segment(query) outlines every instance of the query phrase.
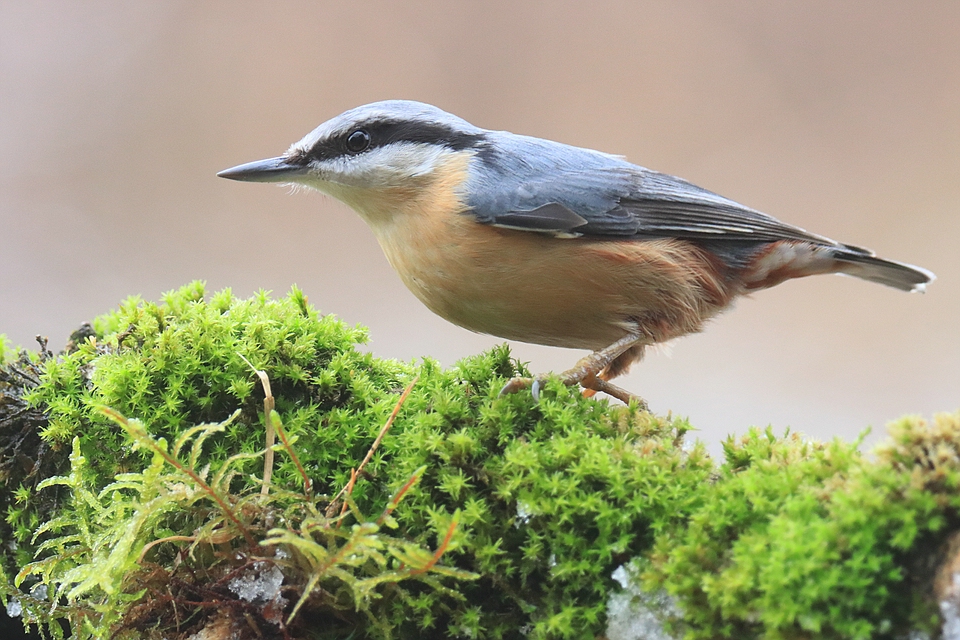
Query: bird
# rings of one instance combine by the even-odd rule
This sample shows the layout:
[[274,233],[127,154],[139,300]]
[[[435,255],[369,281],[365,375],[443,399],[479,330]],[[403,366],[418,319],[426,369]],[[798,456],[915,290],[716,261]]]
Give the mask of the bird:
[[[922,291],[936,276],[926,269],[877,257],[872,251],[809,232],[678,178],[633,164],[623,157],[535,137],[481,128],[430,104],[407,100],[385,100],[353,108],[321,124],[280,156],[239,165],[216,174],[231,180],[288,184],[312,188],[346,203],[370,226],[386,257],[410,291],[434,313],[468,330],[523,342],[591,351],[558,377],[567,386],[580,386],[585,396],[602,392],[627,403],[644,399],[610,382],[642,358],[647,347],[696,332],[740,297],[800,276],[839,273],[907,291]],[[536,401],[549,374],[508,379],[500,396],[530,388]]]

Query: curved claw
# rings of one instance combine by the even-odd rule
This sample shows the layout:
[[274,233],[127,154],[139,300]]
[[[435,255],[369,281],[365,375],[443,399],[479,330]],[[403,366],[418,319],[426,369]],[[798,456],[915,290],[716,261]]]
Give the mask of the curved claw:
[[524,389],[530,388],[532,397],[535,402],[539,402],[540,398],[540,393],[544,386],[544,378],[541,376],[533,378],[516,377],[509,380],[499,392],[498,397],[502,397],[509,394],[515,393]]
[[531,386],[533,382],[531,378],[515,377],[508,381],[499,392],[498,397],[502,397],[506,395],[512,394]]

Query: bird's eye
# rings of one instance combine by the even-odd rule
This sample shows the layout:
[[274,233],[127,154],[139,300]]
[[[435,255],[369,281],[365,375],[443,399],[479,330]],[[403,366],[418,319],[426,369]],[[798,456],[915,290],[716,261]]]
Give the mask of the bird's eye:
[[365,150],[369,147],[371,140],[369,133],[361,129],[358,129],[349,134],[349,135],[346,139],[346,146],[349,151],[353,153],[359,153]]

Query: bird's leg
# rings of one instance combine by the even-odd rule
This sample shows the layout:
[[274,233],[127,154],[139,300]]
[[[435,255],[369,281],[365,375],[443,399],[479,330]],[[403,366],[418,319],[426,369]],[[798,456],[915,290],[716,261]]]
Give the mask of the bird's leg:
[[[644,400],[602,378],[599,373],[630,348],[649,340],[647,336],[637,333],[631,333],[603,349],[594,352],[582,358],[571,368],[559,374],[561,380],[566,386],[581,385],[585,389],[595,392],[604,392],[628,404],[631,399],[637,400],[642,407],[647,407]],[[539,391],[545,376],[538,376],[534,378],[514,377],[501,389],[500,396],[509,394],[530,387],[535,400],[539,399]]]

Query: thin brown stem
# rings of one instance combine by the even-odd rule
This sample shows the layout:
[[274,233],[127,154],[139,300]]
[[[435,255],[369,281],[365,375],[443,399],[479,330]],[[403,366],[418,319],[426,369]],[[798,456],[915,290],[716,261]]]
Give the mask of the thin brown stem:
[[267,373],[254,367],[251,362],[240,353],[236,354],[250,367],[259,378],[265,394],[264,403],[264,418],[266,430],[266,446],[264,458],[264,470],[261,494],[265,496],[269,493],[269,489],[272,477],[274,462],[274,453],[273,448],[275,441],[275,431],[272,419],[275,403]]

